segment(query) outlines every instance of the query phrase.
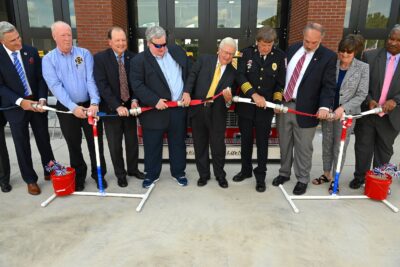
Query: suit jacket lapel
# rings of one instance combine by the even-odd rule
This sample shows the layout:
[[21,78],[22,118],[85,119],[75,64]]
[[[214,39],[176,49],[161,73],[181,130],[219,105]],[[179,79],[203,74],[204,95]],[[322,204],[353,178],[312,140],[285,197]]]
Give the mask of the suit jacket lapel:
[[[355,71],[357,67],[355,62],[353,59],[353,61],[349,67],[344,78],[342,82],[341,87],[342,88],[344,84],[348,81],[351,76],[352,78],[352,76]],[[340,62],[338,59],[337,63],[336,74],[336,82],[338,79],[339,72],[340,66]]]
[[149,49],[147,49],[145,53],[145,55],[148,61],[152,66],[153,68],[159,76],[160,78],[167,88],[169,88],[168,84],[164,75],[160,67],[155,58],[151,53]]
[[389,90],[388,97],[391,91],[393,91],[392,87],[393,88],[396,85],[398,85],[398,82],[400,74],[400,64],[398,64],[396,68],[390,85]]
[[380,96],[383,85],[385,77],[386,63],[387,59],[386,54],[386,50],[384,49],[379,53],[378,58],[378,62],[379,80],[379,94]]
[[[10,73],[10,75],[14,76],[14,80],[15,80],[21,83],[21,86],[23,86],[22,82],[18,74],[17,70],[16,70],[13,62],[9,56],[7,52],[4,48],[3,45],[0,44],[0,57],[4,58],[5,60],[5,64],[8,64],[8,69]],[[21,55],[22,57],[23,50],[21,50]]]
[[315,52],[303,76],[303,80],[310,74],[315,66],[318,62],[321,56],[320,53],[321,53],[319,47]]

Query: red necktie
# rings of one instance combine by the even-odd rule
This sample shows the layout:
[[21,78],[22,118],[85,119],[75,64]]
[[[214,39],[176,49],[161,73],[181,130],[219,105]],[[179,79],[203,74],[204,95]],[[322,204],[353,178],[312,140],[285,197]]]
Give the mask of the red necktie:
[[120,56],[118,56],[119,71],[120,89],[121,100],[125,102],[129,100],[129,90],[126,72],[125,69],[124,64],[122,61],[122,57]]
[[300,74],[306,55],[306,51],[299,60],[296,65],[291,77],[288,85],[285,92],[284,93],[284,97],[287,102],[288,102],[292,99],[295,86]]

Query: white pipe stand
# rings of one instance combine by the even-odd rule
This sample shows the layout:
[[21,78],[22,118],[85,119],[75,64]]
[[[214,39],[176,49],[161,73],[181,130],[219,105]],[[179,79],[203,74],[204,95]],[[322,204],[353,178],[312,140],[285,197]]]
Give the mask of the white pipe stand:
[[[146,193],[142,194],[135,194],[115,193],[111,193],[103,192],[105,193],[97,192],[75,192],[70,195],[86,196],[90,196],[109,197],[114,197],[135,198],[140,198],[142,199],[136,209],[137,212],[140,212],[147,199],[149,196],[155,185],[154,182],[148,189]],[[45,207],[51,203],[57,196],[56,194],[51,195],[46,201],[42,202],[40,206]]]
[[[300,211],[296,206],[293,201],[294,200],[331,200],[350,199],[369,199],[369,197],[365,195],[344,196],[335,195],[335,194],[327,196],[297,196],[289,195],[284,188],[283,185],[279,185],[279,187],[284,195],[287,201],[288,201],[295,213],[299,213]],[[381,201],[394,212],[396,213],[400,210],[398,208],[385,199]]]

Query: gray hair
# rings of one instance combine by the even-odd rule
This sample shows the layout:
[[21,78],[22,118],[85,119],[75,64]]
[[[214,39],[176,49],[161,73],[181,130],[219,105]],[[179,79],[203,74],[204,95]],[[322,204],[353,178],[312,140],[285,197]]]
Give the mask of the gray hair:
[[58,26],[66,26],[72,30],[70,26],[70,25],[63,21],[58,21],[54,22],[51,26],[51,31],[53,35],[55,31]]
[[315,30],[321,33],[321,37],[324,37],[326,32],[324,28],[321,24],[313,22],[309,22],[311,23],[308,23],[305,27],[303,31],[303,35],[306,31],[311,30]]
[[17,31],[17,30],[14,25],[13,25],[10,23],[6,21],[1,21],[0,24],[0,40],[3,40],[5,32],[6,33],[13,32],[13,31]]
[[395,24],[391,30],[390,29],[389,38],[391,36],[393,32],[398,31],[400,31],[400,24]]
[[277,34],[275,30],[276,29],[274,29],[268,25],[265,25],[265,26],[259,29],[256,36],[256,41],[263,41],[268,43],[273,42],[277,39]]
[[153,38],[157,39],[161,38],[165,36],[166,36],[166,31],[160,26],[154,26],[147,28],[145,32],[146,39],[149,43]]
[[222,40],[219,45],[219,47],[220,49],[226,46],[229,46],[235,48],[235,53],[237,49],[237,45],[234,39],[230,37],[227,37],[223,39]]

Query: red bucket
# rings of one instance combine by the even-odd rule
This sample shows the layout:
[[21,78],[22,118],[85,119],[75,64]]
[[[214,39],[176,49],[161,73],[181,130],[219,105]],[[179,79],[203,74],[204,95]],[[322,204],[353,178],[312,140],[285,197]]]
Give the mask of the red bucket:
[[389,190],[390,185],[392,182],[392,178],[390,175],[386,174],[385,173],[385,177],[380,177],[379,175],[375,175],[372,170],[368,171],[367,172],[365,178],[365,195],[372,199],[377,200],[385,200],[387,197]]
[[63,196],[72,194],[75,190],[75,169],[70,167],[67,167],[67,173],[64,175],[60,176],[56,176],[54,172],[50,174],[55,194],[58,196]]

